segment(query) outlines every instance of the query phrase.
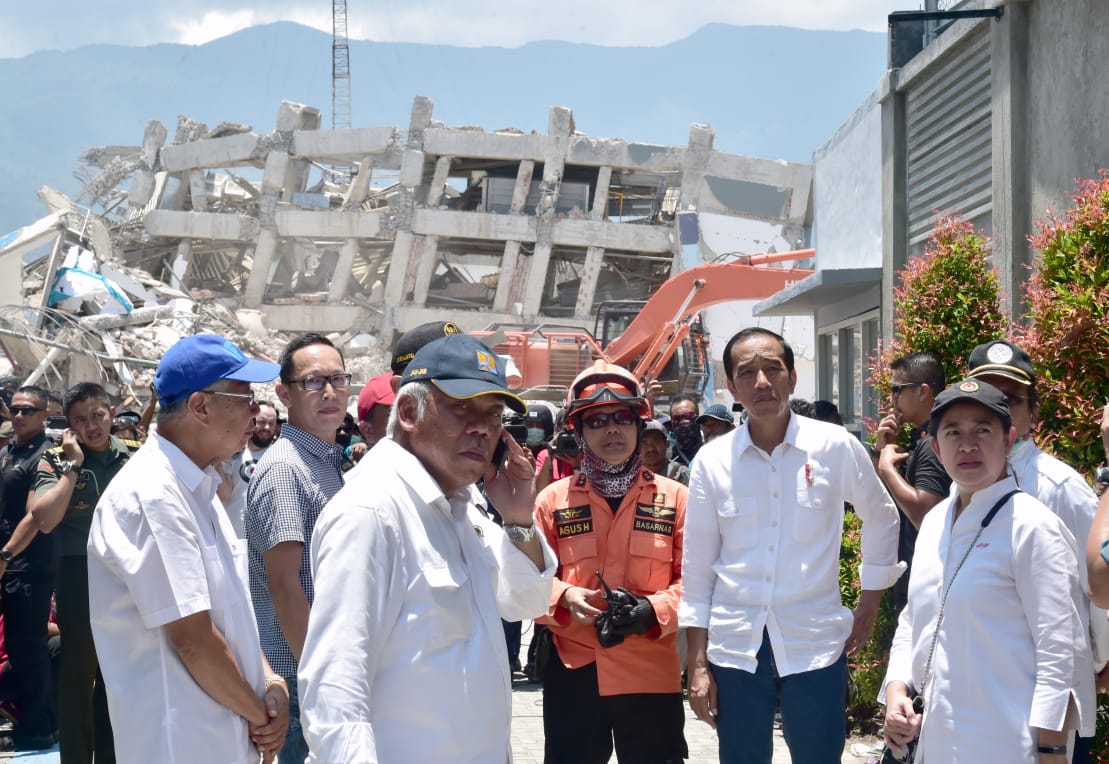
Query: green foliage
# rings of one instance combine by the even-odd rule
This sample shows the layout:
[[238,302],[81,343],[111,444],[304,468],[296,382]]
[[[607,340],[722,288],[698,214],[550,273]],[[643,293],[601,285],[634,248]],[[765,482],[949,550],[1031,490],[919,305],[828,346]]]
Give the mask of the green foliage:
[[886,398],[890,388],[890,363],[908,353],[929,351],[938,355],[943,362],[949,383],[964,378],[970,352],[977,344],[1006,335],[1007,322],[1002,307],[998,274],[989,261],[988,241],[974,230],[971,224],[953,216],[938,218],[922,256],[911,258],[900,273],[900,285],[895,287],[893,297],[893,340],[879,350],[869,361],[870,382],[879,394]]
[[[882,722],[882,707],[878,705],[876,699],[881,688],[888,659],[889,649],[896,626],[891,591],[887,590],[884,595],[871,639],[866,646],[850,660],[850,676],[846,711],[848,730],[859,734],[877,735]],[[845,513],[844,528],[840,557],[839,583],[843,605],[852,609],[856,606],[860,589],[858,572],[861,561],[861,520],[850,510]]]
[[1037,441],[1063,461],[1092,476],[1093,468],[1102,461],[1103,453],[1096,421],[1109,392],[1109,205],[1109,171],[1103,170],[1098,179],[1081,181],[1072,197],[1074,205],[1059,218],[1049,213],[1046,219],[1037,223],[1037,233],[1029,239],[1038,253],[1025,292],[1029,323],[1018,340],[1032,357],[1039,379],[1037,389],[1041,399]]

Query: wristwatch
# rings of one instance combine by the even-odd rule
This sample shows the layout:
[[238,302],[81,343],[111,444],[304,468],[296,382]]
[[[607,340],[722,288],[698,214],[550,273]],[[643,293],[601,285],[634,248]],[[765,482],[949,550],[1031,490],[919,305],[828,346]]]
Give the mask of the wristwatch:
[[78,467],[74,460],[66,460],[60,462],[57,471],[58,476],[63,476],[73,471]]
[[503,527],[505,533],[509,540],[515,543],[525,543],[533,539],[536,533],[534,525],[523,526],[519,525],[506,524]]
[[10,564],[14,556],[12,552],[6,549],[0,549],[0,562],[4,563],[5,565]]

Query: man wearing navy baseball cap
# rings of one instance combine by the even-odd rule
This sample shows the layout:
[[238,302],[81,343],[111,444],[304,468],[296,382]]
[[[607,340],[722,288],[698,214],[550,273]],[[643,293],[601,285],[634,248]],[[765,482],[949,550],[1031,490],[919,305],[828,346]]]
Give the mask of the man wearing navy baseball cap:
[[130,724],[115,729],[115,753],[120,764],[181,760],[254,761],[262,753],[267,761],[281,748],[288,724],[289,698],[285,683],[271,670],[261,649],[245,573],[245,544],[238,540],[216,493],[222,481],[213,466],[233,454],[250,431],[258,408],[249,384],[272,380],[279,372],[278,364],[248,359],[235,344],[221,336],[202,334],[181,339],[165,354],[156,371],[155,384],[161,398],[156,430],[121,470],[97,503],[88,542],[89,600],[92,628],[112,718],[138,718],[166,698],[174,698],[159,725]]
[[[302,724],[314,761],[349,761],[351,751],[367,752],[372,761],[506,761],[510,759],[511,678],[502,621],[532,619],[547,611],[555,565],[553,554],[533,526],[534,470],[523,448],[502,430],[504,407],[525,413],[524,402],[508,390],[503,364],[489,347],[469,335],[452,334],[417,349],[404,372],[388,425],[389,436],[370,450],[317,520],[312,546],[315,596],[298,675]],[[484,477],[486,494],[505,520],[503,531],[487,514],[475,482]],[[498,442],[507,449],[507,461],[494,464],[493,455]]]

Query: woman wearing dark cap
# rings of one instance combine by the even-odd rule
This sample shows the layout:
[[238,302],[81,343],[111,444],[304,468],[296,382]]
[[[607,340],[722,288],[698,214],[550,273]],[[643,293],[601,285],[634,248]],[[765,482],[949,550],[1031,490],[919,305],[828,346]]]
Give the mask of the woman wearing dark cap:
[[[1076,541],[1058,517],[1033,497],[1020,491],[1006,460],[1016,436],[1005,396],[990,384],[970,378],[947,389],[935,400],[928,427],[933,446],[954,484],[953,493],[925,516],[917,542],[906,605],[897,627],[884,686],[886,746],[891,752],[902,753],[915,738],[917,764],[954,764],[983,761],[1064,764],[1071,732],[1095,710],[1083,698],[1092,697],[1093,672],[1086,644],[1087,623],[1075,604],[1079,588]],[[920,695],[915,708],[910,692]]]

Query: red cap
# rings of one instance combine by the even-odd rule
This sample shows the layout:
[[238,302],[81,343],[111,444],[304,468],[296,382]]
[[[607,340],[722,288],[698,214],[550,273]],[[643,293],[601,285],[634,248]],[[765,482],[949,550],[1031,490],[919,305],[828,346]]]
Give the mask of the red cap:
[[369,417],[373,407],[378,404],[390,406],[395,402],[395,393],[392,386],[393,372],[389,372],[371,378],[363,388],[358,397],[357,410],[359,421],[364,421]]

